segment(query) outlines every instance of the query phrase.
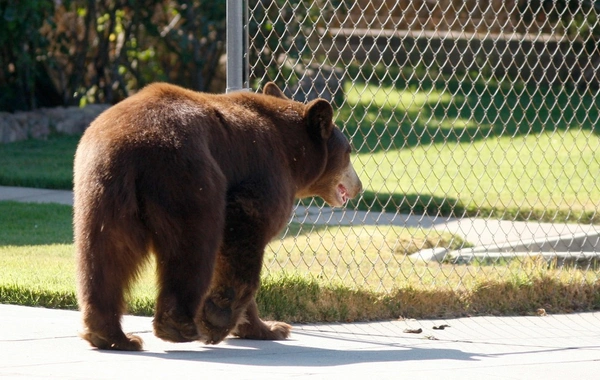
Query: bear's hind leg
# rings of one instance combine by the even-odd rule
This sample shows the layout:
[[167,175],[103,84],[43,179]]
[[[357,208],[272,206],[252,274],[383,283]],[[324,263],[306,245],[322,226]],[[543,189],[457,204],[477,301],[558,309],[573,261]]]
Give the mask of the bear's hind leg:
[[108,239],[103,239],[80,244],[89,244],[88,249],[80,247],[81,252],[92,252],[91,247],[93,247],[93,253],[88,253],[85,260],[79,259],[79,276],[78,299],[83,318],[84,331],[79,335],[93,346],[102,349],[137,351],[142,349],[143,343],[142,339],[134,335],[123,333],[121,326],[121,317],[126,309],[125,292],[136,273],[143,259],[141,253],[128,250],[123,245],[111,244]]
[[200,339],[194,318],[211,281],[216,253],[221,243],[225,216],[225,197],[227,186],[226,179],[207,147],[190,140],[180,147],[163,153],[159,150],[145,161],[143,173],[139,178],[140,200],[143,211],[143,222],[151,237],[151,249],[155,255],[158,280],[158,293],[153,324],[155,335],[164,340],[174,342],[187,342]]
[[[211,258],[196,252],[188,254],[183,257],[169,259],[162,261],[158,268],[160,287],[153,325],[155,335],[164,340],[174,342],[188,342],[201,339],[194,321],[194,316],[209,285],[213,264]],[[189,248],[181,252],[192,252],[197,251]]]
[[141,351],[143,347],[143,341],[139,336],[131,334],[124,334],[122,331],[113,333],[109,336],[87,330],[87,331],[80,334],[81,338],[86,340],[94,347],[105,350],[137,351]]
[[157,268],[159,280],[159,292],[153,325],[155,335],[164,340],[174,342],[187,342],[201,339],[194,320],[197,311],[209,287],[213,272],[216,253],[221,242],[224,205],[219,207],[219,196],[212,198],[213,207],[192,207],[188,204],[191,213],[181,218],[174,218],[168,223],[172,226],[178,226],[183,229],[169,234],[167,227],[155,236],[154,246],[157,262]]

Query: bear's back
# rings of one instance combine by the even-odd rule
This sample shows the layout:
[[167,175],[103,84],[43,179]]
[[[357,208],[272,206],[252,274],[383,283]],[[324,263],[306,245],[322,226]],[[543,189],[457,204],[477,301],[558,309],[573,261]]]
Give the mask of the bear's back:
[[[180,144],[182,139],[194,139],[200,135],[206,138],[211,137],[222,143],[229,139],[252,138],[262,134],[267,130],[281,127],[281,122],[293,127],[294,124],[302,124],[304,104],[249,92],[242,92],[231,94],[209,94],[196,92],[165,83],[157,83],[148,86],[139,92],[108,109],[91,124],[86,134],[95,135],[94,140],[105,139],[113,142],[139,144],[149,143],[162,145],[167,144]],[[287,127],[284,132],[295,132]]]
[[305,105],[289,100],[248,92],[221,95],[200,93],[165,83],[156,83],[148,86],[139,92],[108,109],[93,122],[85,133],[78,148],[79,156],[88,156],[90,160],[108,168],[117,165],[124,170],[131,165],[152,168],[167,159],[184,162],[197,159],[201,150],[204,157],[210,156],[222,169],[226,177],[231,181],[236,182],[257,171],[282,172],[282,166],[295,165],[295,158],[300,157],[311,144],[306,131],[306,123],[303,117]]

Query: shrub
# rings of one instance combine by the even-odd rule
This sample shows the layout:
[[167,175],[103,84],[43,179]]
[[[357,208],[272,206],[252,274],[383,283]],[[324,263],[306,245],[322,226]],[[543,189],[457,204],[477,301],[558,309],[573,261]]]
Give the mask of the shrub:
[[0,42],[4,48],[0,52],[0,110],[34,109],[39,106],[76,105],[88,103],[116,103],[150,82],[166,81],[201,91],[209,90],[225,46],[225,3],[206,0],[64,0],[60,2],[43,0],[39,1],[10,1],[1,3]]

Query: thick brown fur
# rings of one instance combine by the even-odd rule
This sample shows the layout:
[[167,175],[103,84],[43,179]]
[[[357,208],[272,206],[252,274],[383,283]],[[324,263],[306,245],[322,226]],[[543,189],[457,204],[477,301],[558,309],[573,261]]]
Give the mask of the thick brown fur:
[[278,88],[270,83],[265,86],[264,94],[240,93],[225,95],[202,94],[166,84],[155,84],[105,111],[87,129],[77,149],[74,170],[74,227],[78,266],[78,298],[84,325],[82,337],[100,349],[142,350],[141,338],[123,333],[120,322],[126,306],[124,296],[150,253],[155,254],[159,289],[154,320],[154,334],[165,340],[179,342],[199,340],[215,345],[231,333],[249,339],[286,339],[291,327],[283,322],[264,322],[260,320],[254,297],[257,291],[265,246],[287,223],[295,198],[316,195],[338,206],[361,191],[361,185],[349,161],[350,147],[347,140],[332,123],[333,111],[328,102],[318,99],[306,105],[286,99]]

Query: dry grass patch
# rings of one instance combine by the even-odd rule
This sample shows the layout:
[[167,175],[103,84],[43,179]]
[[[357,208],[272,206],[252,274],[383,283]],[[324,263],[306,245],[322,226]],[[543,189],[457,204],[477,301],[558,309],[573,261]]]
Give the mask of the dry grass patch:
[[480,315],[535,315],[541,307],[548,313],[568,313],[578,311],[600,310],[600,283],[597,279],[597,274],[582,275],[579,270],[568,270],[570,277],[579,277],[580,281],[566,281],[562,277],[567,274],[565,270],[549,270],[536,274],[526,282],[522,282],[512,276],[502,277],[492,280],[481,277],[470,284],[453,289],[457,284],[433,287],[421,285],[400,287],[388,292],[378,292],[366,289],[354,289],[341,285],[324,284],[320,281],[310,277],[280,275],[265,279],[258,297],[262,317],[270,319],[281,319],[293,322],[344,322],[404,318],[450,318]]
[[326,282],[338,282],[350,288],[374,288],[380,290],[390,289],[397,285],[397,278],[411,278],[411,281],[430,276],[430,269],[426,267],[414,268],[408,255],[427,248],[442,247],[457,249],[469,245],[458,237],[447,233],[442,233],[432,230],[405,228],[397,226],[313,226],[291,224],[289,229],[282,238],[274,241],[267,247],[265,258],[265,268],[266,274],[282,271],[309,274]]

